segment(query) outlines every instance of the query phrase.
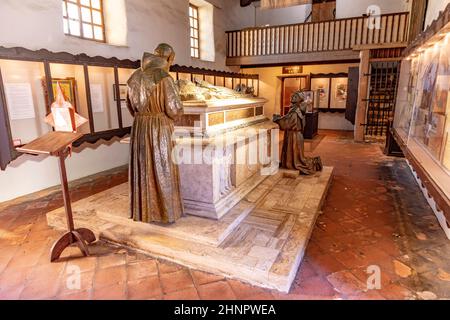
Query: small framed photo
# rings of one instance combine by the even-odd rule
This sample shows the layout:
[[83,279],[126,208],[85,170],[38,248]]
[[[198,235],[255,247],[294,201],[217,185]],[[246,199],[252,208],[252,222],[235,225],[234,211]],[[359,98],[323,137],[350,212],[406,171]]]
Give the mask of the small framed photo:
[[314,91],[304,91],[305,101],[304,101],[307,105],[307,111],[308,113],[312,113],[314,109]]
[[[127,97],[128,89],[126,84],[119,84],[119,93],[120,101],[126,101]],[[113,85],[114,101],[117,101],[116,86],[114,83]]]
[[347,96],[348,86],[348,78],[342,77],[338,77],[340,78],[333,78],[332,81],[332,90],[333,94],[331,97],[331,108],[338,109],[346,109]]
[[311,79],[311,90],[316,92],[316,98],[317,98],[315,102],[316,108],[323,109],[328,109],[329,107],[329,102],[330,82],[330,78],[315,78]]

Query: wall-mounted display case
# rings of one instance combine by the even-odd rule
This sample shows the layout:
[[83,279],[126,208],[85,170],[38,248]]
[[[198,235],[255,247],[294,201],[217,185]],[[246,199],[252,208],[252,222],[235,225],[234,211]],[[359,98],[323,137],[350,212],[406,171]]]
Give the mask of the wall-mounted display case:
[[396,108],[393,126],[392,135],[413,167],[437,203],[438,209],[445,212],[449,221],[450,213],[450,85],[450,5],[432,25],[405,50],[405,58],[402,62]]
[[[52,130],[45,120],[46,115],[50,113],[50,106],[54,99],[55,86],[59,83],[67,100],[76,108],[76,112],[90,121],[78,129],[84,136],[73,144],[78,146],[86,142],[94,143],[102,139],[109,140],[115,137],[121,138],[130,132],[133,121],[126,104],[127,82],[132,73],[140,66],[140,61],[120,60],[116,58],[90,57],[84,54],[74,55],[67,53],[56,53],[45,50],[34,51],[23,48],[8,48],[0,47],[0,168],[5,169],[7,165],[20,154],[15,151],[15,147],[25,144]],[[253,87],[255,96],[259,94],[259,76],[174,65],[171,69],[171,74],[176,81],[180,79],[206,81],[215,85],[234,89],[239,85]]]

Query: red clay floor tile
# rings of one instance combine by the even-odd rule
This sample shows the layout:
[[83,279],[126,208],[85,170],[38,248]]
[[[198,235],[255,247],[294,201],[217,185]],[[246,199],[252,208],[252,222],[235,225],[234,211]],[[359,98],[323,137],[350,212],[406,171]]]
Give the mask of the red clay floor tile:
[[[322,157],[324,164],[335,166],[334,180],[313,233],[290,293],[285,294],[256,287],[223,277],[189,269],[169,262],[155,260],[141,253],[111,245],[101,241],[91,246],[91,257],[84,258],[76,247],[65,250],[60,263],[49,263],[49,249],[62,233],[47,227],[45,213],[63,205],[61,193],[57,190],[31,195],[22,200],[0,205],[0,299],[249,299],[383,299],[450,299],[449,264],[450,246],[403,159],[386,157],[378,144],[355,144],[351,133],[327,131],[320,133],[325,136],[314,152]],[[71,183],[71,190],[75,201],[127,181],[127,169],[122,167]],[[381,290],[367,290],[367,267],[372,264],[381,268]],[[81,273],[80,288],[75,290],[67,287],[72,266],[76,266]]]

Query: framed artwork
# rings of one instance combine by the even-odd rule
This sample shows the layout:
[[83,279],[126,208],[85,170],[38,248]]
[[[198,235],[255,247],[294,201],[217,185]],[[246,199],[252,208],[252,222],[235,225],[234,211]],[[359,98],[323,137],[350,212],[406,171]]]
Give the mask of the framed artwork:
[[307,112],[312,113],[314,109],[314,91],[306,91],[304,92],[305,98],[305,102],[307,105]]
[[316,92],[316,96],[315,107],[321,109],[325,109],[329,108],[329,100],[330,78],[315,78],[311,79],[311,90],[315,92]]
[[[53,97],[56,97],[57,88],[58,82],[61,87],[64,97],[66,101],[71,103],[76,113],[78,111],[77,96],[77,84],[75,78],[52,78]],[[49,108],[54,101],[50,101],[45,81],[46,78],[42,79],[42,83],[44,90],[46,104]]]
[[303,66],[287,66],[282,68],[282,73],[285,74],[299,74],[303,73]]
[[[119,84],[119,95],[120,101],[126,101],[127,97],[128,89],[126,84]],[[114,101],[117,101],[116,86],[116,84],[113,84],[113,87]]]
[[[56,97],[56,89],[59,84],[64,95],[64,99],[68,102],[70,102],[74,108],[76,113],[78,111],[77,90],[77,81],[73,78],[52,78],[53,97]],[[46,111],[50,112],[50,106],[55,101],[50,101],[45,80],[43,77],[42,82],[42,86],[44,89],[45,100],[48,110]]]
[[315,102],[315,107],[319,109],[323,112],[344,112],[347,107],[348,83],[348,73],[337,73],[335,74],[311,74],[311,90],[315,92],[316,101]]
[[348,78],[333,78],[331,82],[331,87],[332,93],[331,97],[330,106],[333,109],[346,109],[347,96],[348,92]]

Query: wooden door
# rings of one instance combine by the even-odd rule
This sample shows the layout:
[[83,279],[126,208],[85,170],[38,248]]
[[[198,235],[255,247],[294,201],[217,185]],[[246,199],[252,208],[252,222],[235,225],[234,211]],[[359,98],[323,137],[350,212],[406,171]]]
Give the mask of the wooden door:
[[359,74],[359,67],[350,67],[348,74],[348,91],[346,111],[345,118],[349,121],[354,125],[355,121],[356,112],[358,101]]
[[290,103],[291,97],[296,91],[303,90],[309,90],[310,85],[309,76],[299,76],[295,77],[286,77],[282,79],[283,84],[282,85],[281,109],[280,112],[282,116],[288,113],[290,108]]

